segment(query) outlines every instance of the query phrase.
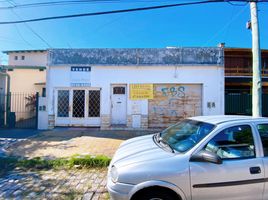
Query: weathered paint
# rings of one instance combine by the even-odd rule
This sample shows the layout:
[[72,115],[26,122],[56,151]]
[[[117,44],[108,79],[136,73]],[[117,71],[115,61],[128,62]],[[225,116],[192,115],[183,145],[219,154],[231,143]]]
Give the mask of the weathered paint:
[[154,84],[154,99],[149,100],[149,128],[161,128],[166,127],[188,117],[197,116],[202,114],[202,84]]
[[103,66],[108,65],[119,65],[123,66],[132,65],[162,65],[160,66],[169,65],[218,65],[223,66],[224,62],[223,53],[223,48],[175,48],[171,49],[165,48],[140,48],[138,49],[55,49],[49,50],[49,60],[48,62],[50,66],[71,64],[72,65],[86,64],[89,65],[99,65]]

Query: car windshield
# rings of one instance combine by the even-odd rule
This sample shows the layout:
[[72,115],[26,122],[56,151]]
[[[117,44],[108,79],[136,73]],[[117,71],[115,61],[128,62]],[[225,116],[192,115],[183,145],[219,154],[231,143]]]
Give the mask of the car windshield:
[[173,149],[177,151],[182,153],[187,151],[193,147],[206,136],[214,129],[215,125],[203,122],[192,120],[184,120],[166,129],[160,133],[159,137]]

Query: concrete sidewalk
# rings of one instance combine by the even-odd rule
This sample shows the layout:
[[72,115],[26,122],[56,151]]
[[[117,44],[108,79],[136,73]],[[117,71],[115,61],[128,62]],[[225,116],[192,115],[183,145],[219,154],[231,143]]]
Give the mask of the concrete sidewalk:
[[39,133],[43,132],[35,129],[0,129],[0,138],[7,138],[20,139],[24,139],[38,134]]
[[36,135],[39,133],[41,133],[42,132],[37,130],[31,129],[0,129],[0,157],[6,156],[6,149],[10,146],[18,142],[25,140],[25,139]]
[[18,142],[6,149],[9,155],[25,157],[31,158],[36,157],[41,157],[51,159],[55,158],[68,157],[72,156],[76,154],[83,155],[105,155],[109,157],[112,157],[116,150],[123,141],[127,139],[135,137],[154,133],[154,131],[102,131],[97,129],[75,128],[58,128],[56,129],[42,132],[23,141]]

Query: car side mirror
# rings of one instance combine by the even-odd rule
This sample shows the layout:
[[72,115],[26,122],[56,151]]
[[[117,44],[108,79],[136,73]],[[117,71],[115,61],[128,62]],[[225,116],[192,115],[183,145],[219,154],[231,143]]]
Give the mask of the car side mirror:
[[191,156],[190,161],[193,162],[207,162],[217,164],[222,164],[222,159],[216,154],[215,153],[204,150],[203,150],[199,152],[198,153]]

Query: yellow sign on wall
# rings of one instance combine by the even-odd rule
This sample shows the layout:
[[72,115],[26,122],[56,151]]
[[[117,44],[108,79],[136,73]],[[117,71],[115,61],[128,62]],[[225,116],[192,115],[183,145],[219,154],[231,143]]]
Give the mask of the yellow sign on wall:
[[130,84],[130,99],[133,100],[140,100],[153,99],[153,84]]

